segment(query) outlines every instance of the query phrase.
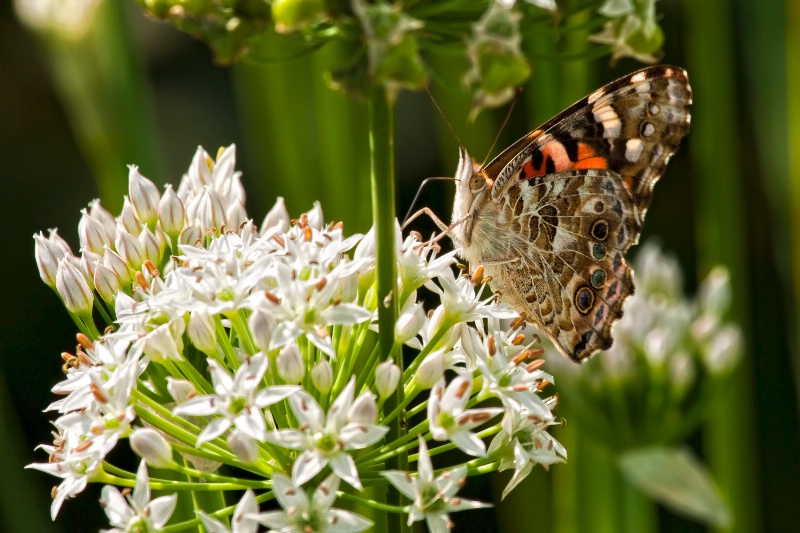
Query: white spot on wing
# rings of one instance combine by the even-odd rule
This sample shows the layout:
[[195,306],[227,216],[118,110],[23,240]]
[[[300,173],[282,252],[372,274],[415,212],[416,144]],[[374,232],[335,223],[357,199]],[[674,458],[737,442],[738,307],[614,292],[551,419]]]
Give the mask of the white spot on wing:
[[604,127],[603,136],[605,138],[617,138],[620,134],[622,124],[617,114],[610,105],[600,105],[593,108],[593,113],[595,120],[602,123]]
[[650,123],[646,123],[643,128],[642,133],[643,136],[648,137],[652,135],[654,133],[655,129],[654,125]]
[[600,98],[605,94],[605,89],[601,88],[595,91],[588,96],[587,101],[588,104],[592,104]]
[[643,150],[644,144],[641,139],[635,138],[631,138],[626,143],[625,158],[628,162],[636,163],[639,159]]
[[631,77],[631,83],[638,83],[646,80],[647,78],[646,73],[644,72],[639,72]]

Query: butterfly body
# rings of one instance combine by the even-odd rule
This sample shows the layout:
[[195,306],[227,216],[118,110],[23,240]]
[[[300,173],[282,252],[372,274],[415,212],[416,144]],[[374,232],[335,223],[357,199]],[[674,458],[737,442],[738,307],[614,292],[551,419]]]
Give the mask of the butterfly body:
[[501,298],[526,316],[549,336],[566,356],[578,363],[596,351],[609,348],[612,342],[611,327],[622,314],[623,300],[634,291],[632,272],[623,259],[627,249],[637,242],[655,184],[688,128],[691,93],[685,71],[675,67],[651,67],[617,80],[586,97],[518,141],[482,169],[462,147],[456,178],[457,184],[451,233],[464,258],[474,266],[483,265],[493,288],[500,291]]

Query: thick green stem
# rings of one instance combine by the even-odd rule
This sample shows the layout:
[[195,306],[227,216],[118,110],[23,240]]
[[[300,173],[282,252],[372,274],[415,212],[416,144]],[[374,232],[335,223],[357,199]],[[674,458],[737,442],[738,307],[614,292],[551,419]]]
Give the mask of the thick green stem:
[[[379,339],[382,360],[388,358],[394,343],[394,330],[397,314],[396,295],[395,218],[393,105],[384,87],[376,87],[369,104],[369,132],[371,164],[372,207],[376,245]],[[390,443],[402,436],[404,421],[400,415],[391,422],[386,439]],[[401,515],[392,514],[388,518],[388,532],[402,532],[408,529]],[[407,454],[401,454],[387,460],[387,470],[407,470]],[[396,392],[386,400],[386,411],[391,411],[403,401],[403,387],[397,387]],[[388,505],[402,506],[401,494],[392,488],[388,494]],[[402,358],[397,361],[402,371]]]

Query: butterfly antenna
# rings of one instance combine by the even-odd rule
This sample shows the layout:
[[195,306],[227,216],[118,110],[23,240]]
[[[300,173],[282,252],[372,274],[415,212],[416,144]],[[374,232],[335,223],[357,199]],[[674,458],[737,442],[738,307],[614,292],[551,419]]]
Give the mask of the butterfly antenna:
[[461,140],[456,131],[452,126],[443,112],[441,108],[434,97],[430,91],[429,87],[426,84],[425,89],[433,104],[451,132],[458,142],[460,146],[464,146],[464,144]]
[[484,160],[481,165],[482,169],[486,164],[499,139],[501,134],[507,125],[509,121],[513,111],[517,103],[522,92],[522,87],[517,89],[517,90],[514,98],[511,103],[503,121]]
[[419,187],[411,204],[401,224],[401,227],[404,227],[407,221],[411,215],[414,207],[420,196],[422,191],[426,184],[432,181],[454,181],[456,178],[448,177],[431,177],[423,180]]

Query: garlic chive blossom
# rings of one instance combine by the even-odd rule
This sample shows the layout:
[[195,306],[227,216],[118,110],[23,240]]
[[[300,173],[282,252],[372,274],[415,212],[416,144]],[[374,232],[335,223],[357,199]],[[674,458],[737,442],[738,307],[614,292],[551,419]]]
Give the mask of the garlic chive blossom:
[[[513,487],[537,465],[561,462],[567,453],[546,431],[555,422],[555,398],[541,398],[542,383],[553,379],[542,371],[541,349],[526,341],[520,318],[504,331],[499,319],[517,316],[476,278],[457,275],[454,252],[440,254],[437,247],[396,230],[400,317],[392,332],[410,366],[403,371],[398,351],[386,355],[377,349],[376,251],[371,235],[346,235],[341,223],[326,223],[320,204],[292,220],[280,198],[259,227],[246,215],[244,190],[235,167],[235,147],[229,146],[213,158],[200,147],[181,183],[163,192],[132,166],[130,196],[116,218],[94,201],[80,219],[81,257],[76,256],[56,233],[34,236],[41,279],[55,289],[81,328],[75,353],[62,353],[64,378],[52,388],[59,398],[46,409],[56,413],[54,443],[40,446],[49,459],[29,466],[60,478],[51,509],[54,520],[65,501],[79,495],[90,482],[105,483],[104,502],[114,531],[157,530],[168,524],[175,494],[197,489],[231,491],[236,507],[204,509],[195,497],[197,518],[209,531],[254,532],[261,525],[283,532],[359,532],[372,524],[355,513],[335,508],[340,481],[351,486],[346,497],[376,510],[408,513],[409,522],[426,519],[432,531],[445,531],[449,512],[484,506],[454,496],[465,477],[466,463],[476,456],[489,468],[514,468]],[[108,462],[117,446],[130,447],[150,465],[177,472],[170,480],[149,479],[143,462],[132,499],[126,499],[114,485],[129,486],[132,478]],[[404,429],[397,441],[386,438],[397,413],[384,409],[384,399],[398,389],[405,392],[406,410],[428,410],[428,418]],[[414,501],[410,506],[392,508],[369,499],[360,491],[364,485],[392,484]],[[462,460],[444,476],[434,477],[426,442],[459,450]],[[413,457],[419,441],[418,478],[408,482],[410,472],[383,472],[387,458],[402,448]],[[259,513],[257,501],[276,498],[281,510]],[[149,501],[149,487],[169,495]]]

